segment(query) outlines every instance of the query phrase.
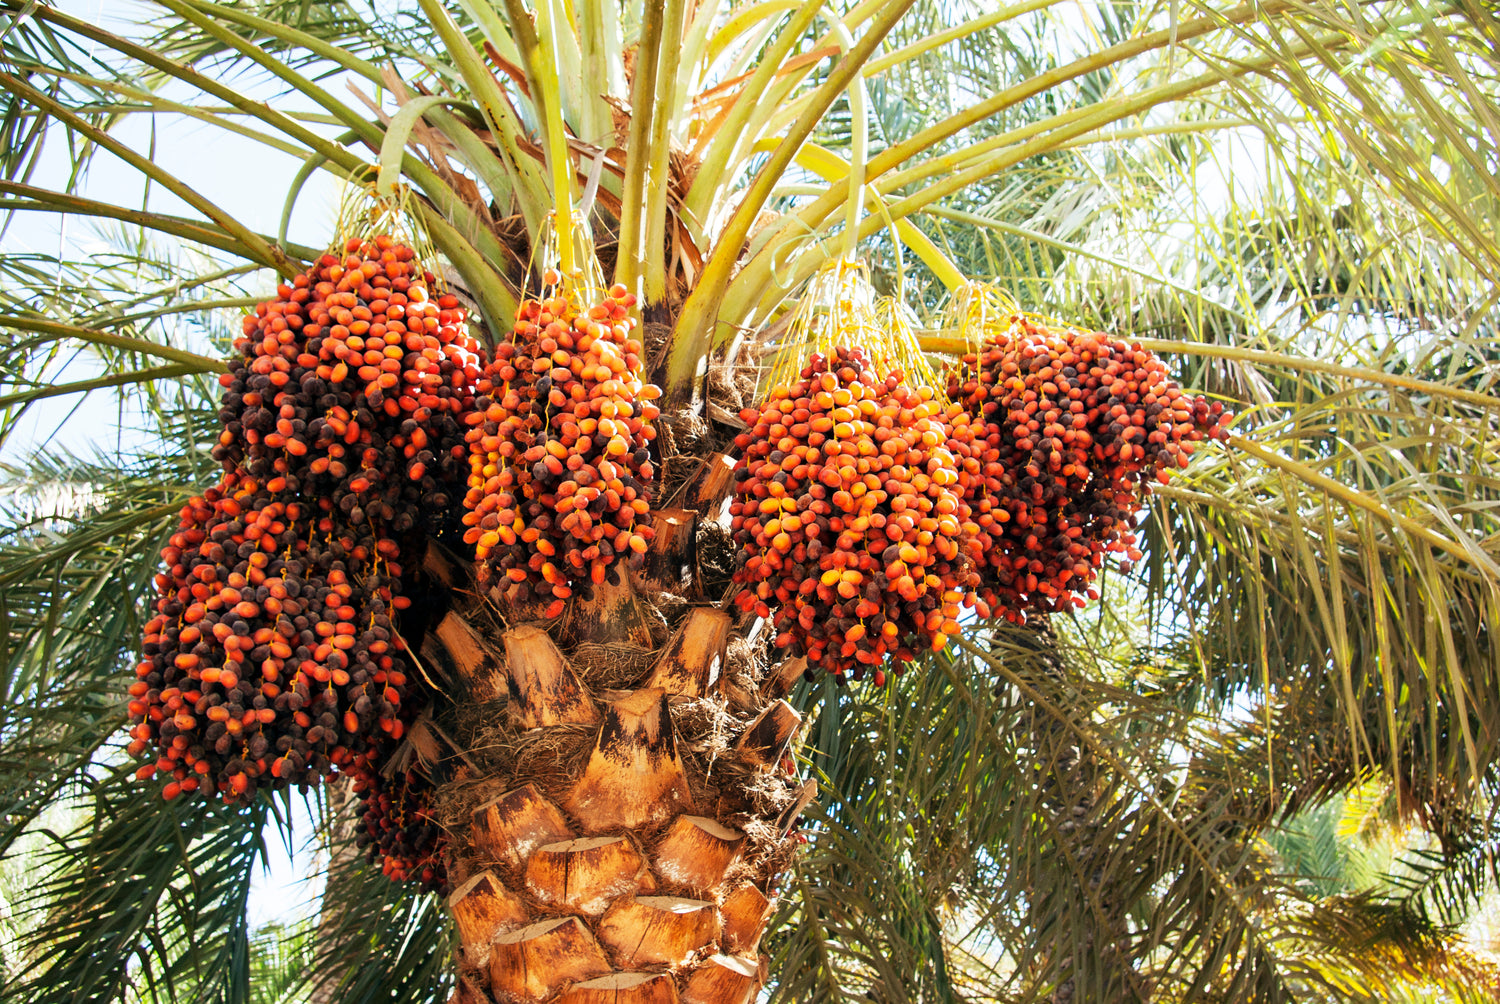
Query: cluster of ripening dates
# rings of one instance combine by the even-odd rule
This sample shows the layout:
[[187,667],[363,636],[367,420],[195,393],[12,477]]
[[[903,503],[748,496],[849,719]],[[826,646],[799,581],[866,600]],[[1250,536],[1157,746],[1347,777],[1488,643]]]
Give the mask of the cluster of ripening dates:
[[468,464],[463,425],[483,361],[455,298],[428,294],[434,278],[419,267],[411,248],[385,235],[346,243],[343,255],[326,254],[246,317],[229,370],[222,378],[221,433],[213,454],[226,470],[221,483],[185,505],[178,530],[162,553],[166,570],[157,577],[156,616],[149,622],[130,702],[132,754],[154,756],[138,773],[161,778],[166,798],[201,791],[243,804],[259,790],[315,782],[335,772],[367,769],[401,738],[417,704],[393,617],[410,602],[401,593],[403,568],[418,552],[422,532],[450,506]]
[[738,546],[739,605],[773,621],[777,644],[844,680],[872,672],[879,686],[888,656],[898,673],[920,648],[941,649],[958,628],[960,606],[1020,622],[1028,612],[1051,612],[1081,606],[1108,554],[1140,558],[1132,528],[1151,482],[1186,464],[1198,440],[1225,437],[1223,406],[1185,395],[1153,354],[1104,334],[1050,326],[1019,314],[949,373],[946,406],[927,388],[908,385],[898,368],[877,369],[862,349],[841,347],[812,357],[794,384],[773,388],[765,403],[740,415],[750,429],[740,436],[731,524]]
[[636,322],[629,312],[636,298],[617,284],[595,303],[580,303],[576,294],[559,287],[560,276],[550,271],[542,277],[552,294],[521,303],[511,342],[500,345],[479,378],[475,408],[468,418],[469,472],[464,541],[474,545],[480,582],[494,580],[510,590],[512,603],[541,602],[546,617],[558,615],[576,588],[585,599],[594,586],[618,580],[619,562],[645,553],[653,533],[645,521],[654,469],[650,454],[659,389],[642,381],[644,347],[632,334]]
[[433,788],[432,781],[416,769],[395,772],[388,778],[379,765],[362,764],[349,770],[353,792],[359,801],[355,832],[355,844],[365,851],[367,862],[380,864],[382,874],[393,881],[415,881],[443,895],[450,893],[445,856],[446,832],[432,811],[430,798]]
[[955,441],[955,453],[962,458],[962,481],[983,559],[981,611],[1020,620],[1028,610],[1051,612],[1077,607],[1098,594],[1091,586],[1108,555],[1124,555],[1123,567],[1141,558],[1132,529],[1153,481],[1166,482],[1171,471],[1186,465],[1199,440],[1225,440],[1228,417],[1221,404],[1185,395],[1156,355],[1107,334],[1055,327],[1018,314],[1007,329],[997,332],[949,374],[948,393],[968,418],[965,433]]
[[827,355],[816,352],[794,385],[773,389],[764,405],[741,413],[750,430],[737,437],[736,498],[730,503],[731,527],[741,551],[736,580],[749,587],[738,595],[739,605],[773,621],[777,644],[807,656],[809,664],[841,675],[878,669],[888,655],[909,661],[916,646],[940,648],[958,629],[959,602],[978,581],[964,528],[963,502],[942,411],[930,388],[911,388],[896,370],[879,377],[863,349],[838,348]]
[[420,511],[445,509],[451,504],[450,485],[463,477],[465,461],[463,417],[473,409],[473,387],[482,363],[478,344],[464,332],[465,313],[450,293],[432,300],[427,293],[435,278],[413,263],[413,250],[383,235],[368,243],[350,240],[343,258],[327,254],[245,320],[239,355],[230,362],[219,418],[223,427],[214,455],[228,470],[241,470],[265,481],[272,490],[331,500],[353,523],[362,523],[372,505],[397,534],[410,528]]
[[169,569],[157,577],[156,615],[148,622],[136,682],[130,687],[131,754],[156,753],[156,760],[141,767],[139,776],[164,775],[167,799],[203,788],[233,802],[248,801],[256,789],[312,780],[330,770],[368,761],[381,738],[401,736],[406,677],[398,661],[390,614],[403,600],[395,594],[400,568],[380,557],[379,543],[369,529],[338,528],[326,506],[287,500],[250,477],[237,472],[184,507],[180,526],[162,553]]
[[[646,383],[631,294],[619,285],[590,300],[546,272],[544,295],[522,301],[510,339],[486,359],[453,295],[436,296],[412,249],[383,234],[323,256],[247,317],[223,386],[217,459],[226,471],[220,484],[189,501],[169,542],[129,701],[131,754],[148,758],[137,773],[162,780],[166,799],[197,791],[242,804],[258,791],[349,772],[362,800],[360,838],[388,876],[443,887],[442,839],[427,810],[428,783],[419,777],[387,778],[380,768],[419,709],[398,629],[403,569],[462,492],[464,540],[473,546],[478,577],[551,618],[647,551],[658,389]],[[940,649],[958,629],[961,607],[1013,619],[1081,604],[1108,554],[1139,558],[1131,530],[1150,482],[1185,464],[1198,440],[1225,437],[1222,407],[1184,394],[1152,354],[1102,334],[1049,327],[1020,315],[950,372],[944,399],[854,347],[813,354],[793,384],[772,388],[761,407],[745,410],[731,511],[741,607],[771,620],[777,644],[842,680],[910,660],[923,648]]]

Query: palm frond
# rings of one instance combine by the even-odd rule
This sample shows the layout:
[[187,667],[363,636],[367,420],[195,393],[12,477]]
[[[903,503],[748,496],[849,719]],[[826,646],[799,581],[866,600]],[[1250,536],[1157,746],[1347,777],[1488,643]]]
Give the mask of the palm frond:
[[5,738],[0,755],[0,847],[8,846],[61,791],[87,770],[104,742],[124,724],[124,708],[119,681],[139,642],[145,597],[157,568],[156,552],[176,524],[176,513],[202,475],[184,456],[174,479],[172,467],[140,461],[132,479],[111,461],[34,457],[28,469],[7,468],[0,475],[0,495],[8,524],[0,540],[0,619],[4,623],[3,698],[0,702],[0,732]]
[[416,1003],[446,1001],[452,990],[454,937],[451,922],[438,895],[414,890],[411,886],[390,881],[351,846],[352,836],[347,828],[324,823],[329,857],[318,915],[305,921],[297,936],[313,939],[313,960],[292,989],[299,993],[315,988],[321,999],[355,1004],[392,997]]
[[1428,993],[1446,1000],[1479,1002],[1493,999],[1500,990],[1500,967],[1488,964],[1453,944],[1453,930],[1440,927],[1405,906],[1367,894],[1327,897],[1293,918],[1284,930],[1289,949],[1312,975],[1309,979],[1343,995],[1387,1000],[1428,999]]
[[148,1002],[177,1001],[178,988],[193,987],[192,1001],[229,1003],[248,1002],[249,929],[245,911],[252,870],[264,857],[261,830],[271,810],[265,803],[247,812],[231,812],[207,802],[164,803],[143,793],[133,778],[133,769],[101,766],[82,794],[88,819],[73,833],[49,834],[41,875],[22,907],[42,915],[20,947],[28,964],[17,980],[0,990],[6,1000],[55,1001],[124,1000],[128,993]]
[[296,990],[314,964],[314,944],[309,933],[283,921],[273,921],[255,929],[250,937],[250,1004],[290,1004],[297,1000]]
[[1444,846],[1436,848],[1415,848],[1402,855],[1392,869],[1390,880],[1395,888],[1391,897],[1399,907],[1414,913],[1424,921],[1434,925],[1456,925],[1467,919],[1486,894],[1500,887],[1500,842],[1483,820],[1473,819],[1463,836],[1450,835]]

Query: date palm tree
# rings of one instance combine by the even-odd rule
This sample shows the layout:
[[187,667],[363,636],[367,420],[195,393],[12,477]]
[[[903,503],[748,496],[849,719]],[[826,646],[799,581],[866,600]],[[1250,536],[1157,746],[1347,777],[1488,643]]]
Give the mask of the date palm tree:
[[[1496,496],[1497,26],[1478,2],[1138,2],[870,0],[861,4],[422,0],[415,6],[355,2],[152,0],[119,24],[34,0],[0,0],[0,205],[14,247],[0,261],[0,449],[5,453],[0,612],[6,626],[0,728],[0,853],[26,847],[35,877],[12,909],[20,943],[4,955],[6,1000],[251,1000],[250,882],[269,834],[289,832],[293,797],[283,792],[234,810],[205,799],[160,800],[124,754],[125,697],[163,548],[185,501],[217,479],[218,379],[238,318],[326,251],[334,221],[307,194],[329,178],[399,201],[488,345],[503,341],[544,265],[596,271],[637,294],[650,376],[663,389],[656,547],[632,596],[606,590],[540,626],[480,595],[465,559],[435,547],[421,574],[428,605],[402,624],[437,697],[386,776],[420,776],[448,843],[449,895],[415,891],[350,853],[350,798],[313,792],[331,852],[319,913],[302,934],[315,1000],[746,1001],[766,989],[778,1000],[1281,1001],[1491,994],[1496,976],[1450,936],[1492,875],[1500,709]],[[806,680],[724,602],[733,557],[718,522],[739,410],[758,401],[757,371],[825,263],[852,254],[923,320],[922,347],[940,360],[967,348],[941,309],[969,276],[992,280],[1030,307],[1133,338],[1238,415],[1231,435],[1152,496],[1136,569],[1103,578],[1100,601],[1072,616],[977,624],[883,691]],[[1277,868],[1265,832],[1374,778],[1434,843],[1410,896],[1320,898]],[[73,451],[27,431],[47,406],[81,402],[122,429],[105,451]],[[243,159],[290,179],[239,198],[221,178],[248,179]],[[157,132],[187,125],[195,148],[158,149]],[[63,800],[84,822],[54,831],[42,814]],[[261,223],[239,204],[282,207]]]

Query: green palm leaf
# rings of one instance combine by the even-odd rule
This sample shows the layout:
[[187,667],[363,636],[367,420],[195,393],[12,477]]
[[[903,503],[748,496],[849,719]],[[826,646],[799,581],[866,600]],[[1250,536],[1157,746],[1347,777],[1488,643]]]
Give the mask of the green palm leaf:
[[178,988],[194,987],[192,1001],[248,1002],[248,929],[244,914],[252,869],[264,856],[260,832],[270,810],[265,804],[243,814],[200,802],[180,807],[143,796],[129,769],[114,771],[87,787],[83,795],[92,818],[71,834],[44,834],[51,843],[41,856],[44,877],[21,908],[42,912],[20,949],[32,963],[3,991],[6,999],[70,1001],[125,998],[127,990],[150,1002],[176,1000]]

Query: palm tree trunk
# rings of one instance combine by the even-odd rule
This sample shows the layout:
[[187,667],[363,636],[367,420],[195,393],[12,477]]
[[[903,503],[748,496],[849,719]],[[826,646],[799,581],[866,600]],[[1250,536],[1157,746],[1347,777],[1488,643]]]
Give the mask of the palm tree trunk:
[[[796,779],[789,755],[801,718],[781,697],[804,669],[801,659],[769,666],[734,614],[716,604],[685,601],[683,565],[690,564],[696,524],[693,513],[657,514],[660,530],[643,569],[554,622],[529,621],[495,593],[449,611],[427,635],[419,660],[455,698],[453,720],[442,727],[463,747],[463,764],[439,790],[436,809],[448,833],[449,905],[460,937],[456,1001],[744,1004],[755,998],[767,975],[759,944],[774,901],[776,876],[787,867],[795,840],[790,831],[817,788]],[[447,558],[428,564],[462,596],[468,588],[458,564]]]

